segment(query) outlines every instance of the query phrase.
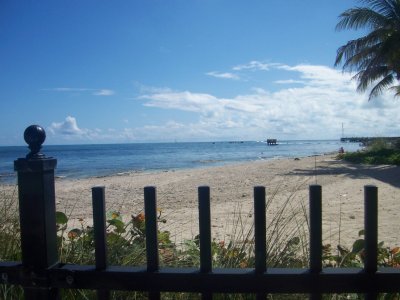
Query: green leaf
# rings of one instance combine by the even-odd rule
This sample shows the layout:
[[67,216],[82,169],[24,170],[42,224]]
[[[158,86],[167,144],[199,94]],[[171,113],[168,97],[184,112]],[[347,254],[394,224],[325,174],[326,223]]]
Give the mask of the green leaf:
[[118,219],[110,219],[112,220],[107,220],[107,221],[110,225],[115,226],[115,230],[113,230],[117,233],[124,233],[125,231],[125,226],[124,222]]
[[[112,232],[107,234],[107,240],[110,246],[110,249],[114,248],[112,247],[117,247],[117,249],[123,246],[129,246],[129,242],[124,238],[120,235]],[[111,250],[110,252],[112,252]]]
[[365,243],[364,239],[360,239],[356,240],[353,244],[352,253],[358,253],[364,249]]
[[122,222],[122,217],[120,213],[117,211],[108,211],[106,215],[106,219],[109,220],[121,220]]
[[168,231],[160,231],[162,232],[158,232],[158,239],[159,243],[163,244],[167,244],[171,243],[170,238],[170,232]]
[[57,211],[56,214],[56,224],[66,224],[68,221],[68,217],[62,212]]

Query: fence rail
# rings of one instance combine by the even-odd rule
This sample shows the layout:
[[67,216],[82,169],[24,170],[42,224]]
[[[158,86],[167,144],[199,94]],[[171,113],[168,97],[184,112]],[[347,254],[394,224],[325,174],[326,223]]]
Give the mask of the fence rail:
[[18,173],[22,252],[22,262],[0,262],[0,283],[23,286],[26,299],[57,299],[59,288],[74,289],[96,289],[98,299],[108,299],[112,290],[148,291],[150,299],[160,299],[160,292],[191,292],[202,293],[202,299],[212,298],[212,293],[255,293],[258,299],[265,299],[266,293],[307,293],[313,299],[319,299],[323,293],[364,293],[367,299],[376,299],[379,293],[400,292],[400,270],[396,268],[377,268],[377,248],[378,216],[377,212],[378,190],[376,186],[364,186],[365,226],[365,263],[363,268],[322,268],[322,188],[318,185],[311,185],[309,191],[310,225],[310,256],[309,267],[300,269],[280,268],[269,268],[266,264],[266,188],[261,186],[254,187],[254,217],[255,267],[244,269],[212,268],[211,243],[210,188],[206,186],[198,187],[200,244],[200,268],[160,268],[157,235],[156,187],[144,187],[147,265],[142,267],[108,266],[105,221],[105,187],[94,187],[92,191],[95,252],[95,265],[75,265],[59,263],[57,254],[55,216],[54,175],[56,160],[52,158],[47,158],[39,152],[41,143],[45,140],[37,137],[40,133],[40,128],[30,126],[25,133],[25,139],[30,144],[31,152],[27,157],[15,161],[15,168]]

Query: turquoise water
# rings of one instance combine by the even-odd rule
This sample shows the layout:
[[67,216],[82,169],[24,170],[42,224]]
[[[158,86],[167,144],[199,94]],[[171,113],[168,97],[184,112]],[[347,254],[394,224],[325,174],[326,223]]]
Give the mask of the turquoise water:
[[[70,178],[79,178],[97,176],[105,176],[120,173],[180,169],[186,169],[220,165],[251,161],[290,157],[302,157],[333,152],[337,152],[342,145],[346,151],[353,151],[359,148],[358,144],[343,143],[339,141],[325,140],[314,141],[279,141],[277,146],[268,146],[263,142],[248,141],[242,142],[208,142],[186,143],[148,143],[126,144],[80,145],[44,146],[42,152],[47,156],[57,158],[58,162],[55,176]],[[15,147],[0,147],[0,183],[16,183],[16,178],[13,168],[13,161],[20,157],[24,157],[29,151],[28,147],[17,146]]]

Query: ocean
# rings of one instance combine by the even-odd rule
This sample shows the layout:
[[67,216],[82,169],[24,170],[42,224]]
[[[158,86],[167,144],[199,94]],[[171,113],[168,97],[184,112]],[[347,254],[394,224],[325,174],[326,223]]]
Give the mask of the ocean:
[[[121,144],[66,145],[44,145],[42,151],[46,156],[57,158],[58,162],[55,175],[61,178],[79,178],[104,176],[130,172],[138,172],[196,168],[238,163],[251,161],[293,157],[303,157],[333,152],[337,152],[340,147],[344,147],[346,151],[354,151],[359,149],[359,145],[355,143],[343,143],[333,140],[297,140],[295,141],[278,141],[278,145],[269,146],[264,142],[247,141],[229,142],[145,143]],[[30,150],[25,146],[8,146],[0,148],[0,183],[12,184],[16,182],[16,175],[13,168],[13,163],[15,159],[25,156]]]

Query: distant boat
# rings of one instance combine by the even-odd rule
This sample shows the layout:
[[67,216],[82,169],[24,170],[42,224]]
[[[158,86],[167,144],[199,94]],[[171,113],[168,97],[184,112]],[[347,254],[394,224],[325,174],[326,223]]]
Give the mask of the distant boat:
[[267,139],[267,145],[277,145],[277,139]]

